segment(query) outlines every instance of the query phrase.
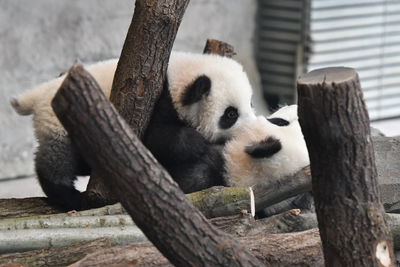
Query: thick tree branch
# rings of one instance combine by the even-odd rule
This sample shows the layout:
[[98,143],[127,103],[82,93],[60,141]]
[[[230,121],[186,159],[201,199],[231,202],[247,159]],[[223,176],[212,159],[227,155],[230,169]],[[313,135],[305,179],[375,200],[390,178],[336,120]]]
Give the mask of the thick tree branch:
[[157,1],[147,0],[137,0],[134,14],[124,44],[115,74],[111,96],[111,101],[121,115],[128,123],[139,138],[142,138],[152,113],[154,105],[162,90],[167,69],[169,57],[176,35],[180,23],[189,0],[161,0]]
[[[147,0],[136,0],[135,5],[135,10],[123,47],[116,71],[111,92],[111,101],[121,115],[128,123],[137,135],[142,138],[152,113],[155,104],[162,91],[170,54],[180,23],[189,0],[161,0],[157,1]],[[99,207],[116,202],[116,198],[110,193],[111,189],[103,184],[101,174],[93,169],[85,196],[81,204],[83,209]]]
[[232,57],[237,54],[236,53],[234,50],[233,46],[229,44],[218,40],[212,39],[207,39],[207,41],[203,51],[204,54],[216,54],[227,57]]
[[105,97],[93,78],[82,67],[77,65],[72,67],[67,77],[52,102],[53,109],[70,136],[72,141],[92,168],[99,170],[107,178],[104,182],[118,198],[136,223],[149,239],[171,262],[179,266],[185,265],[212,265],[235,266],[245,265],[256,266],[260,265],[248,251],[228,236],[211,226],[196,208],[192,205],[169,175],[147,150]]
[[362,98],[362,92],[356,71],[349,68],[327,68],[313,71],[300,78],[298,82],[299,106],[299,119],[307,145],[310,156],[312,175],[312,186],[319,226],[323,243],[326,266],[394,266],[393,247],[390,232],[384,218],[384,210],[382,205],[379,201],[377,177],[374,154],[370,132],[369,119],[365,104]]

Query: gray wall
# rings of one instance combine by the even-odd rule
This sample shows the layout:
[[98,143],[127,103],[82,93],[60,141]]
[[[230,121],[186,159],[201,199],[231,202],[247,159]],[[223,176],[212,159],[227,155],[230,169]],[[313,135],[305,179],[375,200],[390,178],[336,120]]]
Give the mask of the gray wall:
[[[11,108],[9,104],[10,97],[26,90],[37,84],[57,76],[61,72],[69,68],[75,59],[79,58],[82,62],[87,63],[114,57],[118,57],[134,10],[133,0],[87,0],[83,1],[73,0],[0,0],[0,50],[2,54],[0,60],[0,179],[33,174],[33,153],[35,145],[31,122],[31,117],[19,117]],[[253,57],[253,41],[256,1],[248,0],[192,0],[181,25],[174,49],[188,51],[202,51],[206,38],[216,38],[233,44],[238,54],[236,59],[243,63],[248,72],[254,87],[259,91],[259,80]],[[259,103],[259,96],[255,100]]]

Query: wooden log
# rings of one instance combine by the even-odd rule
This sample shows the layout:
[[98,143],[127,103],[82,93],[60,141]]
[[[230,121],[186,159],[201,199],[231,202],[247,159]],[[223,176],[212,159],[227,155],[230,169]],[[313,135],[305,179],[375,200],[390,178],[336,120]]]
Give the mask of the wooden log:
[[206,44],[203,51],[204,54],[217,54],[223,56],[228,57],[230,58],[237,54],[236,53],[233,46],[227,43],[223,42],[219,40],[211,39],[207,39]]
[[[251,236],[239,238],[239,241],[252,251],[255,257],[268,266],[323,266],[323,258],[319,235],[317,229],[297,233],[283,234],[263,234],[257,237]],[[142,266],[172,266],[152,245],[148,243],[142,244],[135,244],[124,246],[120,246],[109,249],[104,249],[87,256],[83,259],[72,265],[72,267],[107,266],[127,266],[133,263]]]
[[159,1],[145,0],[139,0],[135,2],[135,11],[122,50],[115,74],[110,98],[119,113],[131,127],[138,137],[142,138],[150,118],[155,103],[162,91],[170,54],[176,35],[176,34],[189,0],[178,1],[176,0],[163,0]]
[[298,194],[307,192],[311,190],[311,183],[310,168],[311,167],[307,166],[294,175],[286,176],[278,180],[273,181],[272,183],[258,184],[255,186],[253,186],[254,195],[255,199],[255,207],[256,211],[260,211],[272,205],[281,201],[289,198]]
[[222,232],[213,227],[189,201],[169,175],[141,143],[124,120],[120,117],[114,108],[106,98],[93,78],[80,65],[76,65],[71,68],[67,77],[52,102],[52,106],[60,121],[68,132],[75,146],[92,168],[104,173],[105,183],[119,199],[135,222],[153,244],[175,265],[212,265],[235,266],[243,265],[254,266],[261,265],[246,249]]
[[186,195],[191,202],[199,209],[206,218],[210,218],[233,215],[245,210],[253,216],[255,215],[255,207],[253,190],[249,187],[227,187],[217,186],[211,188],[189,194]]
[[4,254],[0,255],[0,266],[9,266],[13,264],[16,266],[28,266],[32,267],[53,266],[65,266],[73,263],[81,259],[85,256],[89,254],[93,253],[102,249],[111,247],[111,243],[109,239],[103,238],[104,239],[99,239],[88,242],[79,242],[67,247],[63,247],[31,251],[20,253]]
[[[142,138],[152,113],[155,103],[162,91],[170,54],[178,29],[189,0],[162,0],[158,1],[146,0],[136,0],[135,5],[135,11],[125,39],[113,81],[110,99],[120,114],[128,123],[138,137]],[[81,205],[83,209],[98,207],[117,202],[117,198],[111,194],[111,189],[103,184],[101,174],[93,170],[89,182],[87,190],[84,195]]]
[[362,98],[362,92],[356,70],[349,68],[326,68],[313,71],[303,76],[298,80],[299,118],[310,156],[312,176],[312,188],[315,201],[316,210],[323,246],[326,266],[394,266],[393,244],[391,238],[389,229],[384,218],[384,209],[378,198],[377,173],[375,165],[374,153],[370,134],[369,119],[365,104]]
[[302,215],[298,209],[294,209],[267,218],[255,220],[250,214],[246,213],[210,219],[213,224],[227,233],[239,236],[258,235],[266,233],[285,233],[302,231],[317,227],[317,222],[315,214],[309,213],[303,214]]
[[33,229],[14,230],[0,231],[0,253],[8,253],[55,247],[68,246],[77,242],[86,242],[101,238],[106,238],[110,239],[113,245],[132,243],[147,241],[147,239],[142,232],[137,226],[132,225],[130,226],[125,226],[81,228],[55,228]]
[[4,219],[0,220],[0,234],[1,236],[1,231],[10,230],[44,229],[67,228],[89,228],[112,227],[122,227],[135,225],[129,215],[110,215],[102,216],[104,215],[96,216],[70,216],[67,214],[57,214],[55,215],[51,215],[34,217],[22,218],[16,218]]
[[33,198],[24,198],[23,200],[14,198],[8,199],[0,199],[0,219],[5,218],[22,217],[38,215],[52,214],[64,212],[62,210],[48,203],[47,198],[41,197],[35,197]]
[[[252,189],[248,187],[224,187],[218,186],[185,195],[193,204],[196,207],[208,218],[227,216],[237,214],[243,210],[247,211],[254,216],[255,210],[254,197]],[[47,216],[42,217],[40,212],[43,207],[44,215],[62,213],[56,216],[62,217],[75,216],[112,215],[119,214],[126,214],[126,212],[119,203],[99,208],[75,212],[63,213],[57,209],[51,209],[51,206],[46,206],[45,198],[28,198],[24,199],[8,199],[0,200],[0,218],[13,218],[33,216],[34,218],[39,220]],[[25,207],[31,207],[33,212],[31,213]],[[19,211],[18,206],[24,207]]]

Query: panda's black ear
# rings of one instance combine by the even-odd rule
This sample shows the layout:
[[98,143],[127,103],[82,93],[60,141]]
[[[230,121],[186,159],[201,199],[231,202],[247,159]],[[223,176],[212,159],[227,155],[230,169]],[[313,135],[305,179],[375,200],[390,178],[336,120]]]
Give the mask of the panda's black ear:
[[194,82],[187,86],[187,87],[182,97],[182,105],[190,105],[197,102],[201,100],[204,95],[208,95],[210,91],[211,87],[211,82],[210,78],[204,75],[202,75],[197,78]]
[[281,150],[282,148],[281,142],[279,140],[272,137],[267,138],[267,139],[253,145],[252,145],[245,147],[245,152],[254,158],[267,158],[272,156]]
[[267,118],[268,121],[278,126],[288,126],[290,124],[289,121],[286,120],[281,118]]

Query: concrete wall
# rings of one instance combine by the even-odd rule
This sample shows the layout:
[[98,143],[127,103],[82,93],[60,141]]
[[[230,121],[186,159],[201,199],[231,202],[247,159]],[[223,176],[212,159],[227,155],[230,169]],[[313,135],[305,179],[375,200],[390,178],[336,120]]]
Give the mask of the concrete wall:
[[[0,0],[0,50],[2,54],[0,60],[0,179],[33,174],[33,153],[35,145],[31,122],[31,118],[18,116],[11,108],[9,104],[10,97],[26,90],[37,84],[57,76],[61,72],[67,70],[76,58],[86,63],[114,57],[118,57],[134,10],[134,1],[130,0],[107,1],[103,0],[34,0]],[[174,49],[199,52],[203,49],[206,38],[214,38],[226,41],[234,45],[238,55],[237,59],[244,64],[255,88],[259,90],[259,81],[253,58],[253,45],[255,1],[231,0],[192,0],[186,13],[178,34]],[[0,197],[5,192],[4,185]]]

